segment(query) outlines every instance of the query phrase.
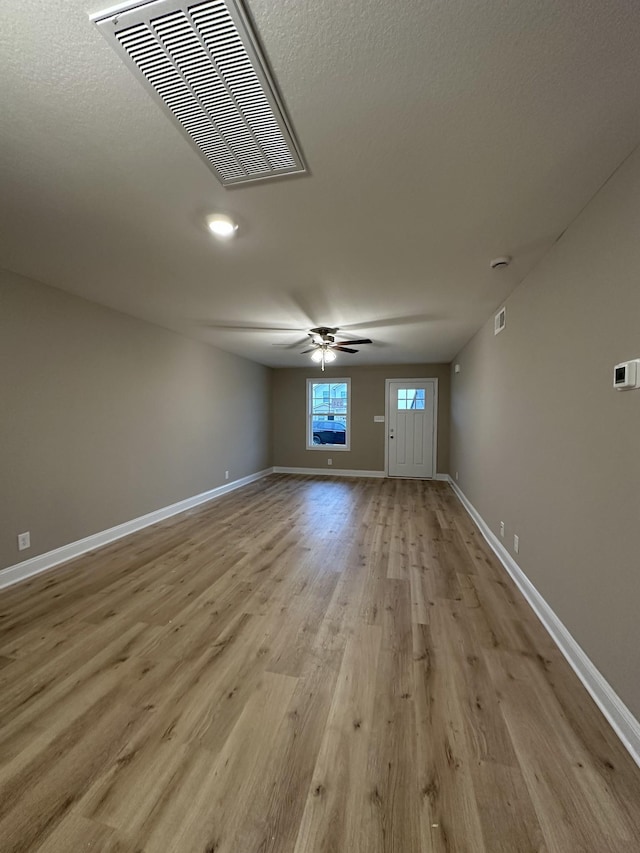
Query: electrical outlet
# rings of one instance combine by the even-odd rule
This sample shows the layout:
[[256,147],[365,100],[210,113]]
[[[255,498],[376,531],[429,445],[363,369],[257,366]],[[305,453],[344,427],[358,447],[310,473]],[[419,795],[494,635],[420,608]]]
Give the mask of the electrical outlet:
[[225,472],[225,480],[228,480],[229,478],[229,472],[227,469]]
[[21,551],[27,549],[31,547],[30,538],[30,532],[19,533],[17,538],[18,550]]
[[332,464],[332,458],[327,458],[327,465],[331,466]]
[[519,537],[518,535],[514,535],[514,551],[516,554],[519,553]]
[[504,538],[505,532],[505,524],[502,520],[500,523],[500,535],[503,539]]

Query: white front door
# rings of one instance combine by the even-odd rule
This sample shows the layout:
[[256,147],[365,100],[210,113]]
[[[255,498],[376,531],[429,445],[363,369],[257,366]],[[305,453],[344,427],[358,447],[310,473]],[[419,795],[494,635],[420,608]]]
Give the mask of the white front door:
[[387,444],[388,476],[395,477],[432,478],[435,473],[435,430],[437,380],[387,380]]

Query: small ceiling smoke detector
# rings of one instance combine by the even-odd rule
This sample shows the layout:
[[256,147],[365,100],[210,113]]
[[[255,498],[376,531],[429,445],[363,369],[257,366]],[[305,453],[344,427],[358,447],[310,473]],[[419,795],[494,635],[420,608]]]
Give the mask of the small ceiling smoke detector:
[[504,268],[509,266],[512,260],[510,256],[502,256],[494,259],[490,261],[490,269],[499,269]]
[[207,225],[210,231],[219,239],[228,239],[234,236],[239,226],[228,216],[221,214],[215,214],[207,217]]

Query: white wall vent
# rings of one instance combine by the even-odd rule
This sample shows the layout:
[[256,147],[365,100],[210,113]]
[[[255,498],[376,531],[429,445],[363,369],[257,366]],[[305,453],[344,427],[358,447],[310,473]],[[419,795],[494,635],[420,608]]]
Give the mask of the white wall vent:
[[506,307],[504,307],[495,315],[494,322],[494,335],[498,334],[505,328],[506,324]]
[[130,2],[91,16],[107,40],[183,133],[225,186],[304,172],[306,168],[248,18],[238,0],[157,0],[143,3]]

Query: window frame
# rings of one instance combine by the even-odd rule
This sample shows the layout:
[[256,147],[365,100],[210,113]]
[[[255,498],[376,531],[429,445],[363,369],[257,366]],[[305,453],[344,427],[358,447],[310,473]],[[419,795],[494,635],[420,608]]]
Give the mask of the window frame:
[[[306,399],[306,449],[316,451],[332,451],[342,452],[351,450],[351,380],[347,377],[334,377],[324,380],[316,378],[307,378]],[[323,444],[317,445],[313,444],[313,430],[312,426],[313,416],[312,408],[313,392],[313,386],[317,384],[319,385],[324,384],[329,385],[346,384],[347,390],[346,401],[346,429],[345,444]]]

